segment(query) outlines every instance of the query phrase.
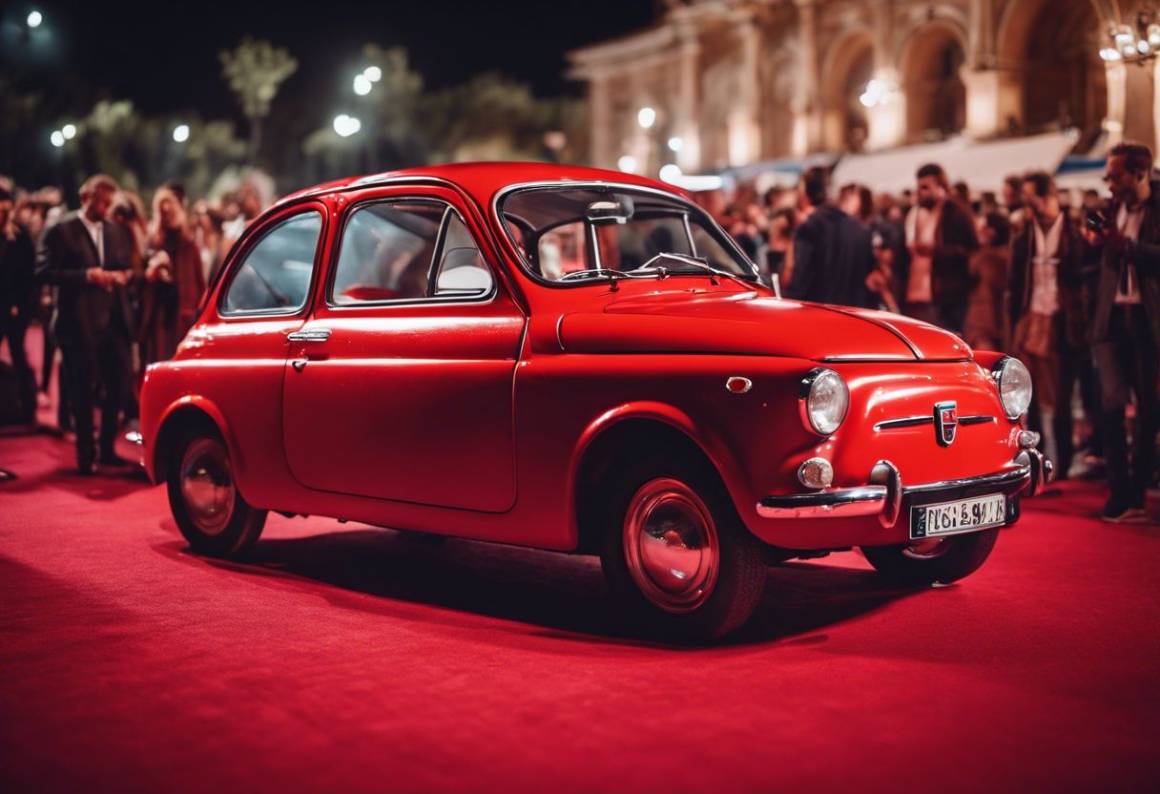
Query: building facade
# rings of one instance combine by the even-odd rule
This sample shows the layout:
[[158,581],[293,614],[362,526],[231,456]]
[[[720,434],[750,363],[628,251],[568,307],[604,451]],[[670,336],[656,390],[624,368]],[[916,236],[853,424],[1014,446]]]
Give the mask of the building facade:
[[872,151],[963,134],[981,140],[1067,128],[1079,131],[1077,151],[1084,151],[1097,140],[1112,144],[1123,137],[1157,144],[1156,60],[1140,64],[1104,60],[1099,52],[1110,44],[1109,23],[1133,20],[1146,3],[1133,0],[666,0],[652,29],[570,53],[572,75],[588,83],[592,163],[653,174],[666,163],[675,163],[687,174],[782,158],[799,158],[820,152]]

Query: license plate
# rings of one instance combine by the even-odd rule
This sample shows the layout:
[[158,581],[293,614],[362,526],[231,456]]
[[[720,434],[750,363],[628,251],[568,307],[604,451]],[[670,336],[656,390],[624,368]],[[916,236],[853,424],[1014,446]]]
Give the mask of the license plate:
[[912,539],[961,533],[1005,524],[1007,499],[1003,494],[994,494],[959,500],[911,507],[910,535]]

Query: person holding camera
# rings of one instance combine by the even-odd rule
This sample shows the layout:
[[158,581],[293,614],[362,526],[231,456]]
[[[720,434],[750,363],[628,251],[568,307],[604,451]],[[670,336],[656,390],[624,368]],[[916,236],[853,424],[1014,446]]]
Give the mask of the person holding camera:
[[[1093,351],[1102,386],[1103,439],[1111,493],[1103,511],[1103,519],[1112,523],[1148,521],[1144,498],[1153,473],[1157,424],[1157,350],[1160,346],[1160,182],[1152,181],[1153,152],[1144,144],[1123,142],[1110,150],[1104,179],[1113,197],[1107,219],[1093,218],[1104,243],[1092,329]],[[1130,463],[1124,422],[1126,405],[1133,393],[1136,401],[1136,418]]]
[[102,465],[126,465],[114,450],[114,442],[129,385],[131,369],[130,347],[131,311],[125,287],[130,280],[131,245],[119,226],[105,219],[119,189],[110,176],[96,175],[85,181],[80,190],[81,210],[63,217],[43,233],[37,255],[37,278],[53,288],[55,308],[50,326],[63,355],[63,380],[67,386],[75,432],[78,471],[83,475],[95,474],[97,459],[94,448],[94,407],[99,390],[101,413],[99,461]]

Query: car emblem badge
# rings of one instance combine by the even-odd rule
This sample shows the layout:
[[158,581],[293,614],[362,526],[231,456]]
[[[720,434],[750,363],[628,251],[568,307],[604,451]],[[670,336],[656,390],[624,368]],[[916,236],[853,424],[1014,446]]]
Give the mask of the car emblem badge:
[[955,401],[947,401],[934,404],[934,422],[936,439],[940,446],[949,447],[955,440],[958,425],[957,410],[957,405]]

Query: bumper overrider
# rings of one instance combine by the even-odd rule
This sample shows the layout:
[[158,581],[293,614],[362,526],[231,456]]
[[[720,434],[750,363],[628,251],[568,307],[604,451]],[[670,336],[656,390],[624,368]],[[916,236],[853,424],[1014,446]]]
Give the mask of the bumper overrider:
[[1020,494],[1033,495],[1040,493],[1052,477],[1053,463],[1032,447],[1021,450],[1012,462],[1012,466],[1002,471],[973,477],[905,486],[897,468],[890,461],[881,461],[873,468],[868,485],[798,494],[767,496],[758,501],[757,512],[762,518],[785,519],[822,518],[828,517],[841,518],[877,515],[883,526],[893,528],[908,506],[936,501],[961,499],[988,494],[1001,493],[1007,496]]

